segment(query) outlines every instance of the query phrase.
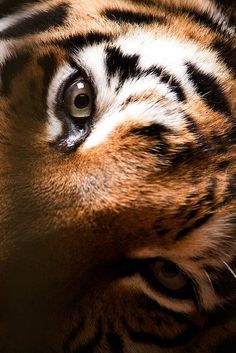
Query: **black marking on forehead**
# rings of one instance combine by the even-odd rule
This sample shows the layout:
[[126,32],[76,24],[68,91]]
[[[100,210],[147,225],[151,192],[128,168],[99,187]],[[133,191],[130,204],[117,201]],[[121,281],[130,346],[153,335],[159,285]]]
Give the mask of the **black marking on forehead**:
[[92,45],[96,44],[105,43],[112,40],[114,35],[110,34],[106,34],[99,32],[90,32],[90,33],[83,35],[78,35],[70,36],[64,39],[55,40],[53,43],[65,49],[70,51],[81,48],[87,45]]
[[2,17],[10,14],[22,8],[22,6],[38,3],[44,1],[42,0],[5,0],[5,1],[3,0],[1,4],[0,5],[0,17]]
[[109,348],[109,352],[116,353],[123,353],[124,351],[124,343],[122,338],[118,333],[111,331],[107,333],[106,338]]
[[1,81],[2,79],[0,94],[4,96],[5,96],[9,95],[11,88],[12,83],[13,84],[14,80],[18,74],[22,72],[27,63],[29,62],[31,57],[29,53],[22,53],[15,57],[13,57],[9,59],[5,62],[1,72]]
[[214,77],[210,75],[205,73],[199,69],[194,65],[190,63],[187,63],[187,70],[189,78],[194,85],[197,92],[211,109],[218,112],[223,114],[230,115],[231,111],[229,103],[226,98],[220,86]]
[[198,228],[202,226],[209,221],[213,214],[212,213],[206,214],[200,218],[197,219],[191,226],[183,228],[177,235],[176,238],[177,241],[182,239],[193,231],[198,229]]
[[134,54],[135,55],[127,55],[123,53],[122,53],[120,49],[115,47],[107,47],[106,50],[106,63],[107,67],[108,75],[109,78],[118,74],[120,79],[120,83],[122,84],[123,83],[130,78],[134,78],[140,75],[141,70],[138,66],[139,60],[139,56]]
[[180,82],[172,75],[167,72],[162,68],[160,67],[152,66],[147,70],[147,74],[152,74],[152,73],[159,78],[162,83],[169,84],[169,88],[176,94],[177,98],[180,102],[184,102],[186,100],[186,96],[183,87],[182,87]]
[[154,23],[161,23],[161,24],[165,22],[165,18],[164,17],[156,16],[149,14],[135,12],[128,10],[111,9],[107,9],[101,14],[104,16],[108,19],[114,22],[119,23],[141,24],[146,24],[146,25]]
[[45,10],[41,10],[35,14],[33,14],[29,17],[24,18],[17,23],[0,32],[0,39],[11,39],[18,38],[23,36],[36,34],[50,30],[63,25],[66,19],[69,7],[68,4],[63,3],[51,9]]
[[236,78],[236,47],[234,47],[228,42],[226,42],[222,40],[217,40],[213,42],[212,47],[215,51],[216,50],[219,56],[219,57],[224,63],[227,67],[234,75]]

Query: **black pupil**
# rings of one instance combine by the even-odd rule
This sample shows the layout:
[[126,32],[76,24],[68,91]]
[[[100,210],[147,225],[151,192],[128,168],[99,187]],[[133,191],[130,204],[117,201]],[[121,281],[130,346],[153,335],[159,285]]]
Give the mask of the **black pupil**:
[[80,109],[84,109],[85,108],[89,105],[90,101],[90,99],[88,95],[84,94],[81,94],[77,96],[76,97],[74,101],[74,105],[75,103],[76,108]]
[[167,263],[163,265],[161,269],[162,273],[167,277],[172,278],[178,275],[179,274],[179,270],[178,269],[174,264],[170,263]]

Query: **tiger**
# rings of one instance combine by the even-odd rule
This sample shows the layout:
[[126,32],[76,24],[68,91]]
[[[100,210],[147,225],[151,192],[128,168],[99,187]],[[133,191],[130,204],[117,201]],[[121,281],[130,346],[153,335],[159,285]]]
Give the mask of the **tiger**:
[[0,3],[0,228],[0,284],[0,352],[9,353],[236,353],[236,348],[236,121],[236,35],[235,6],[233,1],[195,0],[5,0]]

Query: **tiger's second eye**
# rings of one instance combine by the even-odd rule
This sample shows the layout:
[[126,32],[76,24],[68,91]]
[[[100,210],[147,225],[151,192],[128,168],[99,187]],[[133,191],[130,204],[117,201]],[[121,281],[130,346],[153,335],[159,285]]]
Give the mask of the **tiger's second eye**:
[[92,90],[90,85],[88,81],[87,81],[83,78],[79,78],[74,82],[66,89],[65,96],[65,106],[66,110],[72,118],[77,118],[75,119],[83,118],[87,118],[91,116],[93,105],[93,101]]
[[154,275],[160,284],[169,290],[173,291],[177,291],[181,290],[185,288],[187,283],[187,279],[186,278],[177,266],[173,263],[166,261],[167,262],[162,261],[158,261],[158,262],[152,265],[152,270]]

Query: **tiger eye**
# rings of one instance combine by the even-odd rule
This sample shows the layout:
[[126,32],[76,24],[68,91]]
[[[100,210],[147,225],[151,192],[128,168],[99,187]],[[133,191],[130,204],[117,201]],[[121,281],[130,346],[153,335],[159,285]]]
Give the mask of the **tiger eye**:
[[74,82],[66,89],[65,96],[65,107],[70,116],[77,119],[82,118],[86,118],[91,116],[93,104],[92,90],[90,85],[89,82],[82,78],[79,78]]
[[187,280],[185,276],[181,271],[174,263],[167,261],[158,261],[157,263],[152,265],[152,271],[159,283],[169,290],[176,291],[182,290],[186,286],[187,282]]

